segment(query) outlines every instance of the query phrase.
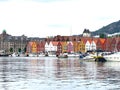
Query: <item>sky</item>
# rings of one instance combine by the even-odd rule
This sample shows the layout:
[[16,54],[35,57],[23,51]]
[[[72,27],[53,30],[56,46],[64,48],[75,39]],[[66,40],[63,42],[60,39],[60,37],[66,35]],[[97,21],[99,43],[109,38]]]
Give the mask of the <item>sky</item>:
[[95,31],[113,22],[120,20],[120,11],[119,13],[120,4],[119,6],[120,0],[0,0],[0,32],[2,33],[3,30],[6,30],[8,34],[15,36],[20,36],[24,34],[25,35],[29,37],[44,37],[60,35],[66,36],[73,35],[78,35],[83,33],[83,31],[85,28],[90,30],[91,31]]

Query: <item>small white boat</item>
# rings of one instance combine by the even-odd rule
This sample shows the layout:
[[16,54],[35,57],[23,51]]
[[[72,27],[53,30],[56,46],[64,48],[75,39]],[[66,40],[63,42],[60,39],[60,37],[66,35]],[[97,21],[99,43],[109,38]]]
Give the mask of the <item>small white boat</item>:
[[58,58],[68,58],[68,54],[66,53],[60,53],[62,54],[58,55]]
[[86,54],[82,54],[79,56],[80,60],[91,61],[95,61],[95,59],[92,55]]
[[9,56],[13,57],[18,57],[18,54],[16,53],[14,53]]
[[78,53],[69,53],[71,54],[67,54],[68,58],[77,58],[78,57],[79,59],[80,54]]
[[118,52],[108,55],[104,55],[103,57],[108,61],[120,61],[120,52]]
[[27,56],[32,57],[38,57],[38,55],[37,54],[33,54],[31,53]]

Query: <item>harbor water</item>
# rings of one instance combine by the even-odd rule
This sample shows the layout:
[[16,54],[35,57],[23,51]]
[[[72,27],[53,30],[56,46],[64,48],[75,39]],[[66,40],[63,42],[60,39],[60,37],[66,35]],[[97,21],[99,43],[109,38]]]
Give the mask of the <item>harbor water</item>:
[[120,90],[120,62],[106,62],[102,63],[98,62],[92,62],[80,61],[80,59],[76,58],[72,58],[62,59],[46,57],[4,57],[0,57],[0,90]]

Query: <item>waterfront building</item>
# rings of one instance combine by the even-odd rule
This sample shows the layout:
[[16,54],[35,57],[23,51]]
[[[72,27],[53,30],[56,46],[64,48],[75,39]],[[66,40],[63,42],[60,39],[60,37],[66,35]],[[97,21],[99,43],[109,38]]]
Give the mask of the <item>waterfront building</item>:
[[78,43],[75,39],[73,42],[72,40],[73,44],[74,52],[79,52],[78,49]]
[[26,52],[28,53],[32,53],[32,42],[28,42],[27,47],[27,48]]
[[48,52],[49,50],[49,42],[45,42],[45,52]]
[[35,53],[36,55],[37,51],[37,42],[33,41],[35,42],[32,42],[32,53]]
[[44,53],[45,51],[45,43],[47,43],[43,40],[44,41],[40,41],[39,44],[40,49],[40,53]]
[[61,43],[62,47],[62,53],[63,53],[67,52],[68,48],[67,50],[67,42],[66,41],[62,41]]
[[96,50],[97,48],[97,44],[96,46],[97,40],[92,38],[90,45],[90,50]]
[[88,39],[85,44],[85,52],[92,50],[90,48],[90,46],[91,45]]
[[113,37],[111,40],[110,46],[111,50],[112,51],[116,52],[119,51],[120,43],[119,45],[120,40],[119,42],[120,39],[117,37]]
[[74,52],[74,47],[72,41],[68,41],[67,44],[67,52],[70,53]]
[[51,46],[51,51],[55,53],[56,51],[57,53],[57,48],[58,42],[56,41],[52,41],[51,44],[52,48]]
[[85,51],[85,43],[83,42],[85,42],[83,38],[82,40],[78,42],[78,51],[84,53]]
[[91,33],[90,33],[89,29],[84,29],[83,33],[83,37],[91,37]]
[[117,49],[120,53],[120,37],[117,45]]
[[57,54],[63,53],[62,52],[62,45],[60,41],[59,41],[57,45]]
[[112,40],[110,39],[112,38],[106,38],[104,46],[105,46],[105,51],[111,52],[110,46],[112,45],[110,45]]
[[4,29],[1,35],[0,33],[0,50],[3,50],[7,53],[20,52],[25,52],[26,50],[26,46],[28,41],[27,37],[23,35],[21,36],[12,36],[8,34],[7,34],[5,30]]
[[55,54],[57,51],[57,46],[58,42],[54,41],[52,41],[48,42],[50,43],[46,42],[45,47],[45,52],[52,53],[50,54]]
[[97,43],[96,47],[98,48],[95,49],[104,50],[105,52],[105,43],[106,39],[100,38],[98,38],[97,41],[96,45]]

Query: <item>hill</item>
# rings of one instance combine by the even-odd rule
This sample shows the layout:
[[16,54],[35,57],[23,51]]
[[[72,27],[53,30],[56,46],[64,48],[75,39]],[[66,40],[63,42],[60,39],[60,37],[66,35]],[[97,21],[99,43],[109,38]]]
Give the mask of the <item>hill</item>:
[[104,34],[112,34],[120,32],[120,20],[116,22],[114,22],[108,25],[101,28],[100,29],[90,33],[93,35],[97,35]]

